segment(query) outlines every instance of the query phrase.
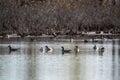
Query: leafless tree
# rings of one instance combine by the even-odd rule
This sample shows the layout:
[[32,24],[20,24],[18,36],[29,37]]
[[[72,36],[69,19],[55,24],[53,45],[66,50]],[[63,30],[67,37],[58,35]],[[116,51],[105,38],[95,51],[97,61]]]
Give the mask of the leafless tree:
[[43,33],[46,34],[51,34],[53,30],[57,32],[62,32],[60,33],[65,34],[68,30],[72,29],[74,32],[85,31],[90,31],[95,30],[93,31],[101,30],[105,31],[109,29],[109,30],[113,29],[113,28],[119,32],[120,30],[118,29],[120,25],[120,9],[118,5],[114,5],[106,4],[104,1],[104,5],[100,5],[95,2],[95,0],[0,0],[0,32],[7,32],[23,34],[39,35]]

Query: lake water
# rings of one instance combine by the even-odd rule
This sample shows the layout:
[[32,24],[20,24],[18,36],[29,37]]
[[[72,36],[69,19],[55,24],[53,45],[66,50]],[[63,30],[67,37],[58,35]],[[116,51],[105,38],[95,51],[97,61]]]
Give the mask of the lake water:
[[[102,43],[94,43],[90,42],[86,43],[77,41],[77,42],[53,42],[26,42],[22,41],[16,42],[8,42],[0,43],[0,80],[120,80],[120,41],[118,40],[108,40],[110,41],[105,41]],[[98,51],[94,51],[92,47],[96,44],[99,48],[100,47],[104,46],[106,49],[106,51],[102,53]],[[42,47],[44,48],[46,45],[52,48],[53,48],[53,52],[41,52],[40,49]],[[73,51],[70,53],[66,53],[63,55],[62,56],[61,46],[64,46],[65,49],[70,49]],[[10,44],[13,48],[19,48],[19,50],[18,51],[9,53],[9,50],[7,46]],[[80,52],[76,54],[74,51],[74,48],[76,45],[79,46]]]

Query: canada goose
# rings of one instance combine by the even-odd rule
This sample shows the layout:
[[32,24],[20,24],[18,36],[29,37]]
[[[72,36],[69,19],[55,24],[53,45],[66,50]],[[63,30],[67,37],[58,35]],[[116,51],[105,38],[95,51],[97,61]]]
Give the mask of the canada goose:
[[98,48],[95,44],[93,48],[94,50],[98,50]]
[[53,50],[54,49],[47,47],[49,46],[45,46],[45,51],[48,52],[52,52]]
[[62,54],[67,53],[69,53],[73,50],[65,50],[63,46],[61,47],[62,49]]
[[9,44],[8,49],[9,47],[9,52],[16,51],[19,49],[17,48],[12,48]]
[[103,47],[99,49],[100,52],[104,52],[105,51],[105,47]]
[[77,53],[81,51],[80,50],[78,46],[75,46],[74,50],[76,54]]

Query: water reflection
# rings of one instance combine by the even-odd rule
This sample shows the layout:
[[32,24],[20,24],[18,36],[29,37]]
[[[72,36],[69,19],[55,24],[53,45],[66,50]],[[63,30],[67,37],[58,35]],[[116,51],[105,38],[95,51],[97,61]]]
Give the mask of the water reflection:
[[120,56],[120,39],[118,42],[119,47],[118,52]]
[[[20,51],[13,52],[9,54],[7,53],[9,52],[7,47],[8,45],[7,43],[3,44],[0,44],[0,80],[119,80],[120,78],[120,68],[119,70],[120,64],[120,60],[119,56],[120,52],[120,40],[112,40],[114,41],[103,42],[101,45],[101,43],[91,43],[75,42],[73,43],[67,42],[23,42],[12,43],[10,44],[14,47],[20,48]],[[54,50],[52,53],[44,53],[40,52],[40,47],[44,47],[47,45],[55,49]],[[103,46],[108,49],[104,52],[95,51],[93,50],[93,46],[96,44],[100,47]],[[72,50],[71,54],[66,54],[62,55],[61,48],[61,46],[63,46],[67,49],[71,49]],[[74,52],[74,48],[76,45],[79,46],[80,51],[78,53]]]

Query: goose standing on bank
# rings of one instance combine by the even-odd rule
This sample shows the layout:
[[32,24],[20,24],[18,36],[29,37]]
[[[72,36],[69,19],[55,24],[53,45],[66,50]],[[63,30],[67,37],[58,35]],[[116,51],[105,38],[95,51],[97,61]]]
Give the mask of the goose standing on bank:
[[67,53],[71,53],[72,50],[65,50],[63,46],[61,47],[62,49],[62,54]]
[[9,47],[9,52],[16,51],[20,48],[12,48],[9,44],[8,49]]

